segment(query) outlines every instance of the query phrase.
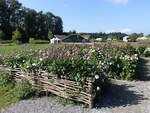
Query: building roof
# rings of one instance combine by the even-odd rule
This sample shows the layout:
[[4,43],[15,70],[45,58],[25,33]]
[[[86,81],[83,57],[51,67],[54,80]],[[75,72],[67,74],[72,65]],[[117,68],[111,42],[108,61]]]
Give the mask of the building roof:
[[83,38],[88,40],[90,36],[91,35],[84,35],[76,34],[72,34],[67,36],[65,35],[55,35],[55,37],[61,39],[59,40],[63,40],[69,38],[73,36],[79,36]]
[[55,37],[61,40],[64,40],[66,37],[66,35],[54,35]]
[[90,35],[82,35],[80,36],[88,40],[90,37]]

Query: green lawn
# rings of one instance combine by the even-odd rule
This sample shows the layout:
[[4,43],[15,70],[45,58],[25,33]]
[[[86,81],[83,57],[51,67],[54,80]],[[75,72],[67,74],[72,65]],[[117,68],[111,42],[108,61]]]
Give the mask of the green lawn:
[[13,92],[15,91],[13,90],[14,88],[14,83],[12,82],[8,82],[10,78],[8,76],[10,75],[6,74],[8,73],[1,70],[0,71],[0,109],[4,108],[10,105],[11,104],[16,102],[20,100],[14,96],[13,97],[14,93]]
[[22,45],[9,45],[11,46],[7,45],[0,46],[0,55],[8,54],[17,53],[21,51],[32,49],[34,50],[39,49],[44,49],[49,47],[53,45],[51,44],[26,44]]
[[13,90],[13,85],[11,84],[9,84],[5,86],[0,86],[0,109],[4,108],[8,106],[13,103],[15,103],[20,100],[12,95],[13,91],[12,88]]

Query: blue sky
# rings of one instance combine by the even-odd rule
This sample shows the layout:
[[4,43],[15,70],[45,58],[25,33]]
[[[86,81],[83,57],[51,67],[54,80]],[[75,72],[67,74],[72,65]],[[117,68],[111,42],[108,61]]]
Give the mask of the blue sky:
[[150,33],[150,13],[149,15],[150,7],[150,0],[18,0],[25,6],[34,9],[38,11],[42,11],[41,10],[45,12],[49,11],[53,13],[58,16],[62,17],[64,25],[64,29],[65,31],[74,30],[74,29],[78,32],[119,32],[117,31],[130,33],[135,32],[143,32],[146,34]]

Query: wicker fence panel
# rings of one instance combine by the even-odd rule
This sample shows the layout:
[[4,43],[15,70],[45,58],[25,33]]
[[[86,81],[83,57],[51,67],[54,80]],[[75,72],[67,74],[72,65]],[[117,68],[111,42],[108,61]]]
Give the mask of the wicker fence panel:
[[40,71],[29,73],[24,72],[19,69],[9,68],[4,66],[0,66],[0,69],[3,70],[9,71],[13,76],[16,81],[22,80],[23,79],[27,79],[33,86],[42,90],[43,91],[50,92],[58,96],[72,100],[82,102],[89,105],[90,108],[94,107],[93,106],[93,99],[92,95],[93,87],[92,80],[90,79],[89,78],[84,86],[85,89],[86,87],[86,91],[83,91],[83,87],[79,85],[74,81],[69,80],[65,79],[60,79],[55,76],[48,73],[44,71]]

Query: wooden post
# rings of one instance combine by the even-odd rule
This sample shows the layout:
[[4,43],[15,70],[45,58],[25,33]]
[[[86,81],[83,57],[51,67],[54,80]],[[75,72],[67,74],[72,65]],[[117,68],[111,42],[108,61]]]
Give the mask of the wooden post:
[[46,90],[46,95],[48,98],[48,90]]
[[89,107],[90,109],[93,108],[93,85],[91,77],[88,82],[88,86],[90,95],[89,100]]

